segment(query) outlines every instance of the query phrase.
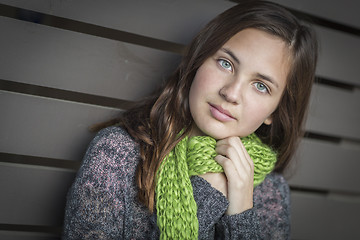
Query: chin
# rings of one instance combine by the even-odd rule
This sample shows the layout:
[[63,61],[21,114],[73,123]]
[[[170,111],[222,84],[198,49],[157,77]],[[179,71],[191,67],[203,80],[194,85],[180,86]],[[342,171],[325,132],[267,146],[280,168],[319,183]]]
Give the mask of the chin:
[[219,131],[214,131],[214,129],[211,130],[213,131],[204,131],[205,135],[211,136],[212,137],[217,140],[226,139],[224,138],[233,137],[245,137],[251,134],[253,132],[237,133],[234,131],[229,131],[222,129],[217,130]]
[[207,135],[214,138],[214,139],[219,140],[229,137],[231,137],[231,135],[226,133],[224,130],[214,131],[213,128],[211,132],[211,130],[209,131],[202,131],[206,134],[204,135]]

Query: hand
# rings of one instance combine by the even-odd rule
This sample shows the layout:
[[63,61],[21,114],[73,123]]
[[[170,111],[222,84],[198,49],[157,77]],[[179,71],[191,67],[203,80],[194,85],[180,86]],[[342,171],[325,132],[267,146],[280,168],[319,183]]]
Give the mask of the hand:
[[211,173],[202,175],[213,187],[224,193],[230,203],[226,213],[227,215],[231,215],[243,212],[244,211],[253,207],[253,183],[254,167],[253,162],[245,148],[239,137],[230,137],[218,141],[216,147],[216,151],[219,155],[214,158],[224,168],[224,173],[221,174],[217,173]]

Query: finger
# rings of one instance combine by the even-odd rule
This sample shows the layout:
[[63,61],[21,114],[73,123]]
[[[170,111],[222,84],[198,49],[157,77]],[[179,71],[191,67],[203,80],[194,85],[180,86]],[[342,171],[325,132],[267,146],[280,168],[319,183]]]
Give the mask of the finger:
[[247,159],[247,152],[244,146],[239,137],[231,137],[218,141],[216,146],[221,146],[228,145],[234,147],[238,154],[241,158],[246,157]]
[[215,157],[215,160],[223,167],[224,171],[225,174],[228,180],[229,184],[238,184],[240,185],[235,188],[241,188],[243,183],[248,184],[248,183],[253,181],[253,174],[251,169],[248,165],[247,161],[243,159],[240,159],[233,147],[228,147],[228,145],[224,145],[219,147],[220,149],[223,148],[228,148],[228,151],[219,151],[223,153],[223,155],[219,155]]
[[239,139],[241,151],[242,152],[244,157],[247,161],[249,167],[252,173],[254,172],[254,163],[252,158],[251,158],[244,145],[240,138]]
[[[246,160],[241,159],[241,157],[236,149],[232,146],[228,144],[221,144],[221,145],[216,147],[216,149],[215,149],[218,154],[226,158],[233,163],[231,167],[234,167],[237,171],[241,173],[244,169],[248,169]],[[227,160],[222,158],[219,160],[225,163],[226,163]]]
[[236,137],[230,137],[232,138],[227,138],[217,142],[216,147],[220,147],[218,148],[226,151],[227,149],[225,148],[229,147],[233,147],[236,150],[237,154],[241,157],[243,155],[241,145],[240,139]]
[[233,138],[231,139],[227,139],[222,141],[217,144],[216,151],[217,153],[227,157],[231,159],[234,163],[234,165],[240,173],[244,171],[249,172],[253,171],[253,163],[245,148],[244,147],[239,138]]
[[242,150],[246,156],[246,159],[250,161],[248,162],[252,165],[253,165],[253,161],[246,149],[245,146],[240,138],[239,139],[240,145]]
[[230,204],[227,210],[227,214],[234,214],[239,213],[243,211],[252,207],[253,197],[253,163],[243,144],[242,143],[239,138],[230,138],[219,141],[216,147],[216,150],[219,155],[214,158],[223,168],[227,179],[228,187],[227,196]]
[[228,182],[233,182],[230,180],[239,178],[239,175],[237,169],[234,164],[232,160],[222,155],[218,155],[215,157],[215,161],[216,161],[223,167],[225,175],[226,175]]
[[253,186],[253,179],[251,173],[250,173],[244,169],[244,168],[239,171],[232,160],[228,158],[221,155],[215,156],[215,160],[223,167],[224,171],[228,184],[228,196],[235,196],[240,193],[247,189],[246,191],[249,191]]
[[230,215],[240,213],[244,211],[253,207],[253,175],[248,171],[243,171],[246,169],[241,168],[239,172],[238,167],[235,166],[235,162],[228,158],[222,155],[216,155],[215,160],[223,167],[227,182],[227,198],[229,201],[229,206],[226,212],[226,214]]

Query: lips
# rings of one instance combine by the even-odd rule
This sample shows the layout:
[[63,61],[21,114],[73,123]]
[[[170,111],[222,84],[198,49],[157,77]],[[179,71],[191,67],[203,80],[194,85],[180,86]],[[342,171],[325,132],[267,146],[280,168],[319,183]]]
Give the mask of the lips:
[[230,112],[224,109],[220,106],[212,104],[208,104],[210,105],[210,111],[212,116],[216,119],[223,122],[232,121],[236,119],[230,114]]

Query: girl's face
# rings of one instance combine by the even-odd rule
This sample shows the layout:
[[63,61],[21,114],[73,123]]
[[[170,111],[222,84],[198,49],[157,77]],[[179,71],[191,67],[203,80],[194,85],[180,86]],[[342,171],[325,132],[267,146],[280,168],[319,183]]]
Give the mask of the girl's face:
[[291,58],[289,49],[283,40],[266,32],[252,28],[248,28],[239,32],[228,41],[211,57],[206,60],[198,69],[190,89],[189,100],[191,114],[195,123],[190,136],[201,135],[208,135],[217,139],[221,139],[233,136],[244,137],[254,132],[263,123],[268,125],[272,123],[272,114],[276,109],[286,85],[286,80],[290,67]]

